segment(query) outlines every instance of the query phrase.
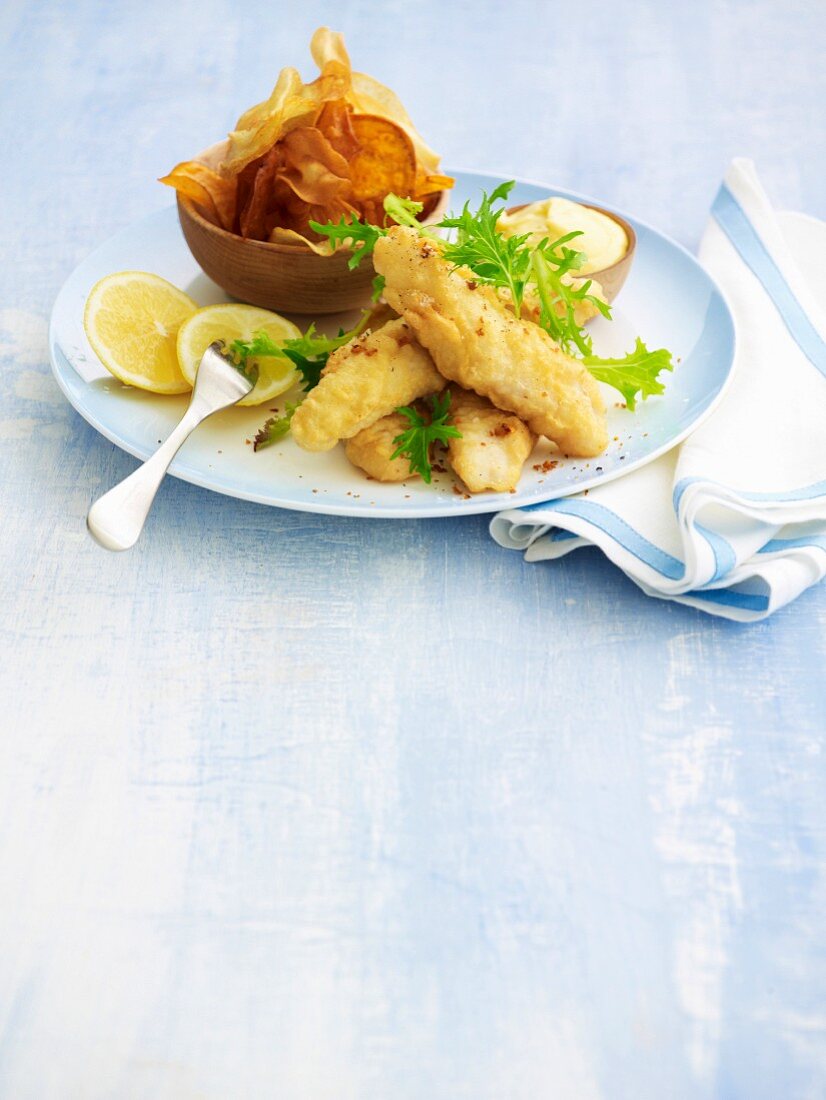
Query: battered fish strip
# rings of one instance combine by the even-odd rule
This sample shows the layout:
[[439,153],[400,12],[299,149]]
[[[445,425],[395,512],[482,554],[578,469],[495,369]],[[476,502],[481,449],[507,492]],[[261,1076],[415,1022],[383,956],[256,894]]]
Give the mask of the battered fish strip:
[[408,228],[395,226],[375,244],[374,259],[375,270],[386,278],[384,293],[387,302],[403,316],[445,377],[490,399],[497,407],[514,412],[537,433],[549,437],[566,455],[594,456],[607,446],[608,438],[604,405],[596,381],[578,361],[560,351],[545,331],[532,322],[518,319],[504,306],[493,289],[478,284],[467,269],[454,269],[441,257],[438,245]]
[[330,356],[319,383],[308,395],[292,416],[291,433],[297,444],[308,451],[331,450],[339,440],[351,438],[364,428],[396,409],[443,388],[444,382],[427,351],[420,346],[406,322],[400,318],[345,345]]
[[378,481],[387,482],[399,482],[414,479],[420,476],[417,472],[411,471],[408,458],[404,456],[391,458],[398,445],[393,441],[410,427],[410,421],[402,414],[394,412],[360,431],[346,443],[345,452],[351,463]]
[[448,459],[453,469],[472,493],[488,490],[503,492],[515,489],[519,481],[524,464],[534,447],[537,437],[525,423],[514,415],[497,409],[485,398],[456,386],[451,385],[450,420],[461,431],[461,438],[451,438],[448,442]]
[[[448,441],[448,459],[452,467],[471,492],[494,491],[509,491],[517,486],[524,463],[533,449],[537,437],[518,417],[496,408],[485,398],[454,385],[450,389],[450,421],[462,432],[462,439],[453,438]],[[392,413],[364,429],[346,443],[346,453],[349,460],[376,480],[387,482],[405,481],[420,476],[411,471],[408,459],[404,457],[392,458],[397,446],[395,441],[409,426],[409,420],[399,413]]]

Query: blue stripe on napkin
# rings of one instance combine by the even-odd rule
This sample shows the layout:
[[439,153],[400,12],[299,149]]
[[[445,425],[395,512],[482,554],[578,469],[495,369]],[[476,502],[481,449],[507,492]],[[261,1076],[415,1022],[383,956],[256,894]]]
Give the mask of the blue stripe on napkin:
[[696,476],[683,478],[675,485],[672,496],[674,509],[678,511],[683,494],[688,487],[699,482],[712,486],[728,490],[738,497],[755,502],[792,502],[807,500],[826,495],[826,481],[821,481],[792,490],[777,492],[751,492],[740,490],[734,490],[720,482]]
[[711,579],[708,583],[713,584],[727,574],[735,565],[737,560],[735,552],[729,542],[721,535],[695,522],[695,528],[705,539],[712,551],[715,562],[715,571]]
[[760,595],[744,593],[733,589],[718,589],[714,590],[696,590],[685,594],[686,596],[711,603],[758,612],[766,610],[769,602],[768,597]]
[[826,537],[813,535],[812,536],[787,539],[773,539],[766,543],[757,553],[763,554],[786,551],[801,548],[808,549],[814,547],[826,551]]
[[593,502],[569,498],[564,498],[546,503],[543,507],[552,508],[556,512],[580,517],[610,536],[621,546],[660,574],[672,580],[678,580],[683,576],[685,571],[683,563],[647,540],[613,512],[603,506]]
[[813,365],[826,377],[826,344],[797,300],[787,282],[742,208],[726,185],[722,183],[712,207],[713,215],[743,260],[759,280],[775,305],[790,334]]

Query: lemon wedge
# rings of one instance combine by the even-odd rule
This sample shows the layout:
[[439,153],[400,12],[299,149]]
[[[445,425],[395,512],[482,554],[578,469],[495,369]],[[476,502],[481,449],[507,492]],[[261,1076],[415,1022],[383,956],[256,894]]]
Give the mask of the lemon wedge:
[[175,339],[180,325],[197,310],[197,305],[183,292],[159,276],[141,271],[126,271],[108,275],[95,284],[87,299],[84,314],[84,327],[91,346],[107,370],[124,383],[160,394],[179,394],[189,390],[191,385],[179,368]]
[[[235,339],[250,341],[255,333],[263,331],[279,346],[287,339],[301,337],[301,332],[294,324],[278,314],[257,307],[235,303],[226,303],[202,308],[190,316],[180,327],[177,338],[177,354],[181,371],[188,382],[193,383],[198,366],[205,350],[213,341],[222,340],[228,348]],[[258,369],[258,380],[252,391],[237,404],[241,405],[256,405],[266,402],[290,388],[298,378],[298,373],[291,361],[285,356],[261,356],[249,360],[250,365],[255,364]]]

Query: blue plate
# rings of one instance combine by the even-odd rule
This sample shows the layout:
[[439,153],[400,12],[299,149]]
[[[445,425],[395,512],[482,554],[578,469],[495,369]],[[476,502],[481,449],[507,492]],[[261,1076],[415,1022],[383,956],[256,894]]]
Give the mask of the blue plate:
[[[716,407],[731,377],[736,336],[731,314],[717,285],[686,250],[652,228],[620,211],[637,232],[636,258],[614,310],[614,321],[597,320],[590,326],[596,351],[602,355],[623,354],[640,334],[649,347],[669,347],[678,363],[664,394],[641,403],[633,414],[619,405],[619,394],[605,388],[611,443],[604,454],[593,460],[560,459],[551,471],[542,467],[551,450],[543,441],[526,465],[516,493],[467,495],[449,473],[437,474],[431,487],[418,480],[388,486],[367,479],[348,462],[341,446],[323,455],[301,451],[290,439],[256,454],[248,442],[269,414],[266,407],[229,409],[205,422],[184,446],[169,469],[173,475],[215,491],[269,505],[316,512],[394,518],[413,518],[492,512],[572,494],[616,478],[656,458],[681,441]],[[50,328],[50,354],[56,380],[69,401],[86,420],[113,443],[141,459],[147,458],[182,416],[188,397],[160,397],[122,385],[105,371],[90,348],[83,329],[83,309],[88,292],[99,278],[119,270],[147,270],[165,277],[203,305],[226,300],[226,295],[203,275],[185,244],[173,206],[131,225],[98,248],[69,277],[55,301]],[[451,207],[456,209],[503,182],[499,177],[458,171]],[[577,201],[605,205],[587,196],[521,180],[512,191],[512,204],[530,202],[554,193]],[[323,328],[337,328],[340,318],[326,318]]]

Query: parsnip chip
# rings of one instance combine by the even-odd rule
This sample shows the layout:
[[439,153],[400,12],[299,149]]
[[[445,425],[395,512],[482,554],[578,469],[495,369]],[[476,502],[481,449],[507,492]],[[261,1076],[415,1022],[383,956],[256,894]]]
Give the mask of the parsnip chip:
[[328,220],[336,212],[338,216],[353,209],[349,201],[351,189],[348,162],[337,152],[318,129],[311,127],[299,127],[291,131],[264,156],[246,167],[239,175],[239,232],[246,238],[267,240],[276,226],[306,235],[310,232],[308,222],[312,219]]
[[326,102],[344,98],[350,89],[351,67],[342,36],[325,28],[319,28],[312,37],[311,52],[320,70],[320,76],[310,84],[305,85],[295,68],[284,68],[269,99],[246,111],[238,121],[236,128],[229,136],[229,148],[221,170],[224,174],[233,175],[261,155],[292,129],[301,125],[314,123],[320,110]]
[[227,230],[232,230],[236,203],[236,179],[227,179],[202,163],[195,161],[187,161],[179,164],[166,176],[159,181],[173,187],[180,193],[192,199],[214,223]]
[[282,171],[283,178],[301,199],[310,204],[324,206],[344,197],[350,190],[349,168],[347,160],[337,152],[318,128],[302,127],[291,131],[282,141],[285,166]]
[[316,124],[317,128],[322,132],[334,149],[348,161],[358,151],[359,145],[352,127],[352,108],[345,99],[330,101],[323,107]]

